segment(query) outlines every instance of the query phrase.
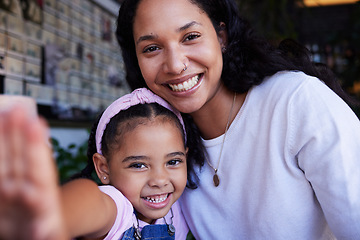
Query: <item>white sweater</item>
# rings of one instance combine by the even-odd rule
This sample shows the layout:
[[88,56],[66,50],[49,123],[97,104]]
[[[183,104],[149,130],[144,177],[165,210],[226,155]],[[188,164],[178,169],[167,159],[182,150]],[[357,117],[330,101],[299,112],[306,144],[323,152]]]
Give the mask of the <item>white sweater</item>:
[[[214,172],[206,163],[198,174],[200,178],[200,186],[195,190],[186,189],[181,199],[183,213],[192,232],[197,239],[243,239],[300,240],[337,239],[360,239],[360,123],[357,117],[345,103],[323,83],[317,79],[298,72],[279,72],[249,91],[244,104],[231,125],[227,134],[219,169],[220,187],[214,187],[212,179]],[[209,140],[203,140],[213,166],[217,164],[223,136]]]

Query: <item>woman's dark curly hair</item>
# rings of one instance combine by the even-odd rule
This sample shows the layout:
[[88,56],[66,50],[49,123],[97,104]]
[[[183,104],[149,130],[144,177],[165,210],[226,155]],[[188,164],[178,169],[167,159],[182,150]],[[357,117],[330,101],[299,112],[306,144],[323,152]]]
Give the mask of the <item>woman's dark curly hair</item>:
[[[342,90],[334,74],[328,69],[324,65],[312,63],[310,53],[305,47],[292,40],[288,39],[281,42],[277,48],[264,39],[256,35],[247,21],[240,17],[236,3],[232,0],[188,0],[192,3],[200,8],[208,15],[216,31],[220,30],[220,23],[225,23],[228,38],[227,43],[226,50],[223,54],[223,69],[221,79],[228,89],[240,93],[246,92],[253,86],[262,83],[266,76],[270,76],[279,71],[286,70],[302,71],[309,75],[317,77],[323,81],[341,97],[350,104],[352,99],[346,94]],[[141,72],[138,64],[133,36],[133,24],[138,4],[142,1],[140,0],[125,0],[120,8],[117,23],[116,36],[122,51],[123,57],[127,72],[126,79],[130,87],[134,89],[147,86]]]
[[[311,60],[310,52],[303,46],[293,40],[287,39],[281,42],[278,47],[275,47],[269,42],[255,34],[253,30],[247,21],[240,17],[236,3],[232,0],[187,0],[202,9],[209,17],[216,31],[220,31],[220,23],[225,23],[227,34],[227,43],[226,50],[223,54],[223,67],[221,79],[226,87],[232,91],[240,93],[245,93],[253,86],[261,84],[265,78],[283,70],[302,71],[309,75],[317,77],[320,79],[349,104],[359,104],[343,91],[335,75],[325,65],[319,64],[314,64]],[[117,21],[116,37],[121,48],[127,73],[126,78],[127,82],[132,89],[143,87],[147,87],[139,67],[136,55],[132,29],[137,7],[141,0],[125,0],[121,6]],[[196,159],[191,160],[202,166],[204,163],[205,154],[199,154],[204,148],[201,143],[200,136],[189,115],[183,113],[187,128],[191,131],[187,134],[196,138],[194,145],[188,146],[191,151],[194,147],[199,149],[194,151],[199,155],[195,155]]]

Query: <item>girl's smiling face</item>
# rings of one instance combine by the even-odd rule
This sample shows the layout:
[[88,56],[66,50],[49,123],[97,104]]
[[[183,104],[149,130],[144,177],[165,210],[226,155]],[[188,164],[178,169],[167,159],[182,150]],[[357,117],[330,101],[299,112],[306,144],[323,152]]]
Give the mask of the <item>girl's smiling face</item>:
[[114,186],[121,191],[126,198],[130,201],[137,212],[139,219],[149,223],[166,215],[175,201],[180,197],[186,185],[187,180],[186,153],[182,136],[179,128],[174,123],[160,117],[156,117],[155,120],[147,121],[143,124],[138,125],[135,129],[125,133],[122,137],[120,148],[112,152],[109,162],[109,176],[110,184]]
[[[225,46],[226,40],[226,35],[225,30],[221,31],[217,34],[208,15],[196,5],[189,2],[189,0],[142,0],[138,6],[134,20],[133,29],[136,52],[140,69],[145,80],[149,88],[157,94],[165,99],[177,109],[182,112],[191,113],[199,110],[211,99],[215,96],[219,89],[223,62],[221,48]],[[186,65],[187,69],[183,71]]]

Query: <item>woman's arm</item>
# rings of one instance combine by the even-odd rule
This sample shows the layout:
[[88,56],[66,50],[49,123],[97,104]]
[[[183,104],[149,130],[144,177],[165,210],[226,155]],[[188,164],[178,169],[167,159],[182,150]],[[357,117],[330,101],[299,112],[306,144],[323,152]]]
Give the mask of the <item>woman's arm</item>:
[[319,203],[331,230],[338,239],[357,239],[360,235],[360,143],[360,123],[358,118],[344,102],[321,82],[316,80],[305,82],[293,98],[290,104],[292,107],[289,111],[291,118],[289,122],[292,126],[287,140],[289,144],[292,153],[296,153],[296,160],[299,167],[304,173],[307,180],[310,182]]

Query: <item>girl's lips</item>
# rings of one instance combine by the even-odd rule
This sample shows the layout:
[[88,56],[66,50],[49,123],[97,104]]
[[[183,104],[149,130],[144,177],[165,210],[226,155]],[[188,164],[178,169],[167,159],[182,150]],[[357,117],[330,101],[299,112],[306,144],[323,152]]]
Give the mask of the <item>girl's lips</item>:
[[146,205],[151,208],[155,209],[159,209],[164,207],[168,205],[170,201],[171,195],[171,193],[167,193],[169,194],[156,195],[152,196],[144,197],[143,198],[145,205]]
[[161,195],[152,196],[144,197],[145,201],[146,200],[153,203],[158,203],[162,202],[166,200],[168,196],[168,194],[163,194]]
[[190,78],[183,82],[175,84],[168,84],[169,87],[172,91],[177,92],[184,92],[189,90],[193,88],[199,83],[199,79],[201,78],[202,74],[199,74],[195,76]]

